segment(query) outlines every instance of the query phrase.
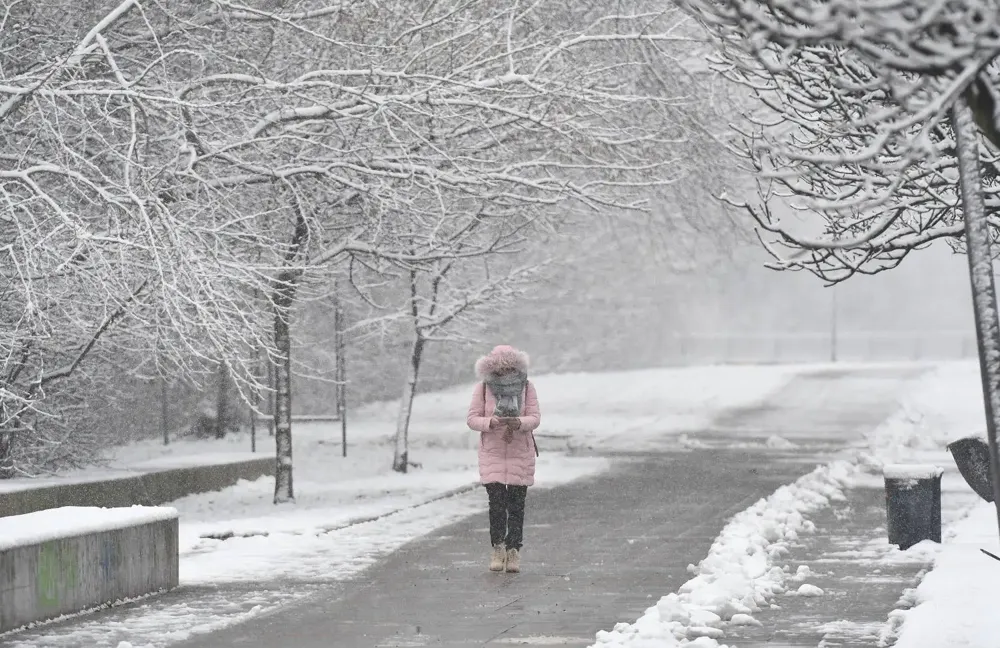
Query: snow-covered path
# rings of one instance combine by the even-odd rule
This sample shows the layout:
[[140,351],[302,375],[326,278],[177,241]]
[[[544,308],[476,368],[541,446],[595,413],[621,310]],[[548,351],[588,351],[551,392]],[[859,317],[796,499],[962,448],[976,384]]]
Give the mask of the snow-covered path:
[[[863,425],[873,426],[894,409],[896,393],[913,368],[851,368],[833,373],[809,367],[725,368],[538,378],[540,392],[548,394],[542,476],[553,490],[533,489],[538,508],[546,499],[558,503],[571,492],[586,492],[592,506],[562,524],[582,533],[612,510],[627,517],[600,527],[611,542],[632,540],[627,549],[640,561],[656,538],[677,534],[692,554],[684,559],[697,564],[728,517],[811,468],[818,455],[855,438]],[[482,520],[467,516],[483,512],[485,502],[480,491],[460,492],[476,478],[461,419],[467,389],[425,396],[416,409],[415,453],[426,469],[411,476],[367,474],[359,468],[350,482],[328,479],[333,453],[317,442],[296,455],[305,458],[306,483],[336,497],[306,497],[306,505],[278,512],[259,503],[268,485],[255,483],[217,495],[179,503],[187,539],[182,571],[186,587],[166,596],[16,636],[15,646],[163,646],[264,614],[259,623],[276,628],[275,645],[300,644],[294,610],[314,608],[317,596],[328,605],[350,600],[360,573],[367,580],[377,573],[385,556],[405,545],[390,561],[413,551],[411,541],[454,522],[478,538]],[[672,522],[651,532],[642,531],[642,521],[658,515],[634,504],[599,502],[610,489],[632,498],[622,486],[588,490],[587,482],[559,487],[577,477],[600,475],[619,452],[660,457],[664,465],[649,467],[646,481],[633,481],[634,495],[682,508],[690,520],[662,510],[658,516]],[[584,621],[598,629],[609,629],[615,622],[636,618],[645,606],[670,590],[671,579],[687,580],[682,565],[669,574],[654,570],[639,590],[629,590],[631,603],[605,618],[588,614]],[[467,558],[452,557],[443,568],[452,580],[432,580],[436,591],[461,576],[479,578],[480,547],[472,537],[455,540]],[[353,435],[383,454],[391,408],[363,416]],[[583,554],[557,570],[560,580],[565,573],[600,560]],[[208,635],[203,645],[228,646],[230,633]],[[560,442],[589,456],[565,456],[553,450]],[[613,460],[618,467],[603,479],[622,479],[623,458]],[[537,529],[536,552],[545,553],[544,526]],[[643,562],[621,577],[637,577],[650,568]],[[589,589],[600,595],[599,568]],[[213,541],[205,536],[230,534],[245,536]],[[255,636],[262,626],[253,623],[242,627]],[[438,542],[450,534],[433,533],[426,542]],[[570,576],[569,587],[579,593],[582,588]],[[363,442],[351,449],[363,458]],[[618,572],[609,564],[603,568],[610,576]],[[384,604],[406,607],[405,599]],[[336,645],[377,645],[347,641]],[[553,516],[534,508],[541,519]],[[440,499],[441,494],[453,490],[459,493]],[[548,568],[538,577],[553,577]],[[653,476],[661,485],[651,490]],[[357,517],[378,518],[358,523]]]

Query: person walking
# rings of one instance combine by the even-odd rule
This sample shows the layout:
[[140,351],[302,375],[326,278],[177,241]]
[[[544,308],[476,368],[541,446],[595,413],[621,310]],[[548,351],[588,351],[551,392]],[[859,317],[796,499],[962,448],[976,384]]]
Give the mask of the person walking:
[[527,378],[529,355],[508,345],[500,345],[476,362],[475,369],[480,382],[475,387],[468,413],[467,422],[469,428],[480,433],[478,456],[481,482],[487,491],[489,503],[490,539],[492,550],[489,566],[490,571],[520,572],[520,553],[523,542],[523,525],[527,488],[533,485],[537,452],[533,432],[540,425],[540,411],[535,387]]

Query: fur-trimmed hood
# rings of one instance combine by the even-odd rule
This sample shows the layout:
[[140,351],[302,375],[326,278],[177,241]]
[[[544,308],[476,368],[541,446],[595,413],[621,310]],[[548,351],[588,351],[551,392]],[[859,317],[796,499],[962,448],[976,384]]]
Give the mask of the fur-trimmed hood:
[[485,380],[492,375],[504,370],[513,369],[522,374],[527,374],[529,365],[529,357],[527,353],[506,345],[501,345],[496,347],[487,355],[480,358],[475,365],[476,376],[481,380]]

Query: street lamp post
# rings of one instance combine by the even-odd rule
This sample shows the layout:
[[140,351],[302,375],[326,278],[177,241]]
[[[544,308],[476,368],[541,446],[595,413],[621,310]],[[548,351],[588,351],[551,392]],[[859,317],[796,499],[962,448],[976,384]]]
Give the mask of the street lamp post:
[[837,342],[838,330],[838,314],[837,291],[835,285],[831,289],[830,329],[830,358],[831,362],[837,362],[838,356]]

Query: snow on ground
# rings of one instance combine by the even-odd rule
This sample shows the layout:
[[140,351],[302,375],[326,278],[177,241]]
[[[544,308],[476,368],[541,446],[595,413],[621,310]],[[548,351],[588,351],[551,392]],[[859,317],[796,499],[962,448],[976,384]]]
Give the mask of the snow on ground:
[[896,644],[897,648],[994,648],[1000,635],[1000,616],[996,611],[997,599],[1000,594],[1000,563],[982,553],[980,547],[1000,556],[996,511],[992,505],[982,501],[970,515],[953,527],[953,535],[938,552],[933,569],[925,576],[915,593],[916,608],[894,613],[903,621]]
[[[896,635],[896,648],[994,648],[1000,633],[1000,617],[996,613],[996,600],[1000,593],[1000,563],[981,553],[980,547],[1000,556],[996,508],[975,496],[959,474],[945,446],[952,441],[971,435],[985,436],[982,387],[978,364],[969,361],[944,364],[920,380],[896,414],[870,436],[868,461],[875,467],[889,463],[933,464],[946,469],[942,484],[942,514],[945,525],[942,546],[926,543],[922,550],[934,558],[934,564],[916,589],[904,595],[914,607],[892,612],[888,624],[890,637]],[[874,480],[881,485],[880,477]]]
[[[296,504],[275,508],[271,501],[273,482],[269,478],[242,484],[217,493],[196,495],[172,503],[182,514],[181,548],[199,557],[181,565],[186,582],[230,581],[263,578],[270,571],[290,578],[283,547],[270,556],[259,553],[275,545],[274,534],[298,535],[303,555],[315,553],[311,538],[351,523],[396,511],[452,493],[473,488],[478,482],[476,449],[479,436],[466,428],[465,417],[473,390],[471,385],[419,396],[413,407],[410,458],[421,466],[404,475],[390,470],[396,403],[378,403],[361,408],[350,417],[347,458],[342,458],[338,424],[297,424],[294,441]],[[787,381],[795,369],[784,367],[712,367],[614,373],[544,376],[534,379],[540,395],[543,419],[537,437],[540,450],[535,486],[555,485],[605,468],[604,460],[569,458],[562,451],[566,445],[599,445],[631,450],[666,444],[678,447],[672,433],[708,422],[719,409],[754,402]],[[298,568],[305,578],[318,577],[306,558]],[[239,557],[230,562],[219,553]]]
[[[310,595],[317,584],[331,585],[354,577],[392,551],[440,527],[486,511],[486,496],[479,488],[458,494],[434,498],[423,506],[396,500],[395,506],[385,506],[383,516],[368,515],[365,521],[342,520],[344,526],[323,532],[316,520],[326,523],[328,514],[337,510],[315,509],[315,519],[297,518],[304,523],[297,530],[279,515],[275,517],[282,529],[262,535],[187,543],[201,527],[199,523],[183,524],[180,570],[181,588],[177,593],[150,599],[94,617],[84,617],[65,625],[46,625],[10,636],[11,648],[120,648],[123,641],[136,648],[158,648],[278,610]],[[608,466],[605,458],[550,458],[538,470],[547,474],[546,488],[603,471]],[[174,503],[184,517],[185,499]]]
[[[683,645],[695,648],[716,648],[724,634],[723,624],[748,625],[758,623],[751,615],[772,603],[777,595],[786,592],[786,581],[795,579],[788,567],[777,564],[800,533],[812,531],[815,526],[805,517],[811,512],[828,505],[832,500],[844,498],[842,490],[849,482],[855,467],[848,462],[838,461],[818,468],[738,514],[725,526],[706,557],[696,566],[688,567],[695,575],[675,592],[664,596],[634,623],[618,623],[613,630],[598,632],[594,646],[600,648],[666,648]],[[816,595],[815,591],[799,586],[799,595]]]
[[27,514],[0,518],[0,551],[14,547],[44,543],[51,540],[124,528],[177,518],[177,511],[170,507],[133,506],[116,508],[86,507],[66,507],[38,511]]
[[[17,634],[18,648],[73,646],[160,646],[274,610],[302,595],[303,586],[352,578],[383,555],[435,529],[486,509],[486,497],[477,487],[476,434],[467,430],[465,417],[473,385],[419,396],[414,403],[409,457],[421,466],[404,475],[391,471],[392,439],[396,418],[396,403],[374,403],[349,413],[348,457],[342,457],[339,423],[296,423],[294,432],[296,503],[274,507],[272,478],[243,482],[219,492],[194,495],[171,503],[181,514],[181,587],[199,592],[195,600],[151,599],[98,618]],[[551,487],[603,471],[609,464],[603,458],[566,456],[567,447],[629,450],[682,448],[677,435],[706,426],[721,409],[757,403],[801,371],[801,367],[729,367],[723,366],[593,374],[550,375],[533,378],[540,395],[543,417],[537,438],[540,449],[535,487]],[[211,456],[250,456],[247,436],[235,435],[223,440],[179,441],[165,447],[152,440],[119,449],[108,461],[111,471],[131,471],[134,466],[177,465]],[[258,456],[273,455],[273,440],[265,435],[258,437]]]
[[978,364],[966,361],[941,364],[918,380],[903,399],[899,411],[869,435],[869,451],[878,463],[933,463],[945,460],[949,467],[954,463],[946,453],[945,446],[952,441],[974,434],[985,435],[982,387]]
[[[784,385],[805,368],[798,366],[776,366],[717,366],[662,369],[600,374],[570,374],[543,376],[534,380],[539,391],[543,415],[542,434],[548,436],[566,435],[575,447],[637,451],[676,447],[672,434],[703,430],[721,410],[755,404]],[[462,397],[467,401],[471,393],[469,389]]]
[[[910,612],[894,612],[882,636],[890,641],[905,616],[900,648],[929,648],[939,646],[992,646],[1000,632],[1000,622],[989,607],[1000,587],[976,586],[963,589],[963,583],[980,579],[991,561],[977,551],[975,544],[989,541],[990,549],[999,555],[994,508],[981,503],[967,520],[971,493],[944,447],[952,441],[983,430],[982,394],[977,364],[968,362],[941,364],[910,386],[897,412],[868,436],[866,447],[848,461],[839,460],[821,467],[734,517],[714,543],[708,556],[693,571],[696,575],[673,594],[666,595],[634,623],[620,623],[611,631],[598,633],[595,646],[645,648],[679,645],[715,648],[724,636],[724,626],[754,624],[753,613],[783,593],[800,596],[823,596],[825,592],[808,583],[796,584],[809,574],[788,574],[788,565],[778,567],[790,541],[813,528],[806,515],[843,496],[842,488],[884,487],[882,468],[891,465],[927,464],[943,468],[943,519],[946,525],[944,550],[929,541],[902,552],[884,542],[856,548],[858,556],[885,562],[926,562],[937,556],[936,567],[912,596],[923,603]],[[973,627],[977,637],[990,640],[958,642],[954,641]],[[955,629],[929,634],[926,627],[946,628],[946,618],[952,618]],[[701,447],[699,440],[682,434],[680,442],[687,447]],[[977,626],[971,619],[977,617],[989,620]],[[1000,584],[1000,563],[994,563],[997,579]],[[770,442],[783,446],[778,438]]]
[[[542,399],[543,425],[536,435],[540,449],[565,450],[569,447],[625,450],[676,447],[672,434],[704,427],[720,409],[755,403],[808,367],[775,365],[686,367],[596,374],[558,374],[533,377]],[[0,481],[0,492],[128,476],[144,472],[197,465],[235,462],[274,455],[274,441],[265,431],[257,434],[257,452],[252,454],[249,434],[231,435],[224,439],[177,439],[165,446],[156,438],[117,448],[109,453],[105,465],[70,472],[54,477]],[[411,437],[414,448],[474,449],[475,436],[466,429],[464,422],[473,383],[466,386],[418,396],[414,401]],[[304,453],[322,452],[324,462],[337,461],[338,474],[351,479],[363,475],[373,476],[376,463],[342,462],[340,423],[295,423],[296,481],[303,471],[299,467]],[[349,411],[348,454],[353,458],[352,448],[391,447],[397,414],[397,402],[377,402]],[[383,453],[374,459],[379,467],[384,466]],[[435,461],[423,453],[417,461]],[[324,474],[323,484],[330,480],[329,472]]]
[[234,590],[209,590],[195,593],[183,591],[184,597],[179,601],[171,594],[147,598],[124,607],[104,611],[98,616],[84,614],[66,618],[67,624],[46,624],[6,637],[0,634],[0,639],[10,639],[2,645],[14,648],[160,648],[252,619],[305,599],[314,592],[311,588],[301,588],[272,591],[265,589],[248,591]]
[[[339,424],[295,424],[294,445],[296,504],[276,508],[271,502],[274,481],[268,478],[238,485],[217,493],[194,495],[173,503],[182,514],[182,550],[210,553],[223,546],[227,552],[239,542],[212,540],[230,535],[251,537],[277,533],[314,535],[358,520],[378,516],[478,484],[476,449],[478,436],[466,428],[465,416],[473,389],[470,385],[417,397],[414,404],[410,438],[410,458],[421,465],[404,475],[390,471],[396,403],[376,403],[352,413],[348,434],[348,458],[341,457]],[[535,485],[554,485],[600,468],[591,464],[581,472],[582,460],[566,458],[565,446],[599,446],[632,451],[653,447],[678,447],[677,431],[705,425],[720,409],[756,402],[788,380],[796,370],[788,367],[712,367],[614,373],[544,376],[534,379],[540,394],[543,418],[536,435],[540,451]],[[151,446],[139,444],[119,452],[118,462],[128,455],[148,461]],[[261,441],[262,451],[272,452],[273,442],[266,435]],[[243,578],[244,566],[233,570],[233,578]],[[233,442],[226,439],[214,447]]]
[[901,400],[899,410],[871,432],[856,458],[863,470],[857,471],[852,480],[851,487],[884,488],[884,469],[893,470],[898,466],[932,466],[944,469],[941,483],[943,536],[946,540],[953,532],[950,527],[966,517],[979,501],[960,473],[946,447],[950,442],[972,435],[985,436],[984,411],[980,373],[977,362],[964,361],[941,364],[916,381]]
[[[387,475],[375,480],[357,480],[354,490],[348,484],[340,493],[344,500],[362,498],[358,502],[335,506],[337,494],[331,493],[324,504],[311,509],[292,508],[269,517],[238,518],[221,522],[198,518],[224,509],[208,506],[199,509],[201,495],[173,502],[183,517],[188,511],[190,520],[182,525],[180,581],[185,584],[210,584],[260,581],[269,579],[314,581],[346,579],[352,576],[382,555],[421,535],[486,509],[485,492],[477,487],[479,474],[471,471],[441,472],[418,476],[411,493],[407,490],[406,475]],[[553,455],[540,458],[537,473],[545,478],[538,487],[551,487],[601,472],[609,466],[606,459],[595,457],[569,457]],[[231,528],[245,532],[223,540],[205,537]],[[247,490],[231,489],[237,497],[245,496]],[[426,478],[437,475],[437,483]],[[269,498],[271,485],[265,484]],[[374,536],[371,529],[380,529]]]
[[938,466],[944,470],[942,478],[942,514],[945,525],[967,515],[971,489],[960,474],[946,446],[953,441],[973,435],[985,436],[984,411],[980,373],[977,362],[964,361],[940,364],[915,382],[901,401],[899,410],[868,435],[865,446],[856,458],[866,470],[857,472],[852,483],[855,487],[884,488],[883,468],[898,465]]

